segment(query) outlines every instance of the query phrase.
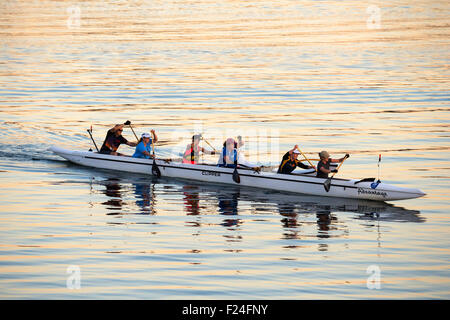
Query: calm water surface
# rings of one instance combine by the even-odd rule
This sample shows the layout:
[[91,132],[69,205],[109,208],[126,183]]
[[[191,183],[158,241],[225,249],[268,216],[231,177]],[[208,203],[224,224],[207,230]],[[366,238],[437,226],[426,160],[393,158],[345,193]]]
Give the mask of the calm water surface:
[[[216,299],[323,299],[388,298],[450,299],[449,183],[450,179],[449,1],[378,1],[375,8],[371,2],[339,1],[124,1],[11,1],[0,3],[0,298],[39,299],[75,298]],[[245,138],[247,158],[262,164],[275,164],[295,143],[312,158],[324,148],[334,155],[352,154],[338,174],[344,177],[376,177],[378,154],[382,154],[381,178],[388,183],[419,188],[428,194],[424,198],[388,203],[379,203],[313,197],[217,185],[96,170],[73,165],[46,151],[52,145],[81,150],[94,148],[86,131],[92,125],[97,144],[101,143],[108,127],[131,119],[137,134],[155,128],[160,139],[156,152],[162,157],[178,157],[194,132],[202,132],[217,149],[226,137],[240,134]],[[67,289],[68,266],[78,266],[81,271],[81,289]],[[380,289],[369,290],[367,284],[369,265],[380,269]],[[133,133],[126,127],[123,135],[132,141]],[[122,145],[121,151],[131,155],[134,149]],[[207,156],[204,161],[216,161],[215,157]]]

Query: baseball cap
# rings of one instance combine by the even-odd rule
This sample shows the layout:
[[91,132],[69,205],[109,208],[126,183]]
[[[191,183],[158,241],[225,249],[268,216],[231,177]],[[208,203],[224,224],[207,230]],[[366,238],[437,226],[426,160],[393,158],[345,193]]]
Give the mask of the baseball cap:
[[326,158],[330,157],[329,153],[326,151],[322,151],[319,153],[319,157],[322,158]]

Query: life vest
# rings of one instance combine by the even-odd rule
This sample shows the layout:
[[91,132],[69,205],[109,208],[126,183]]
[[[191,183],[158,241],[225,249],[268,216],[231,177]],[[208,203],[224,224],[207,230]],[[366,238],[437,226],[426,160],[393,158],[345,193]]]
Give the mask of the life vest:
[[[218,166],[223,167],[223,166],[232,167],[230,166],[234,167],[237,160],[237,149],[232,149],[234,150],[227,154],[227,150],[225,146],[224,145],[222,152],[221,157],[219,161]],[[225,160],[225,156],[228,156],[233,163],[231,164],[227,164]]]
[[200,149],[200,148],[197,144],[197,150],[195,153],[193,149],[193,144],[191,144],[190,148],[186,150],[183,156],[182,163],[198,164],[198,161]]

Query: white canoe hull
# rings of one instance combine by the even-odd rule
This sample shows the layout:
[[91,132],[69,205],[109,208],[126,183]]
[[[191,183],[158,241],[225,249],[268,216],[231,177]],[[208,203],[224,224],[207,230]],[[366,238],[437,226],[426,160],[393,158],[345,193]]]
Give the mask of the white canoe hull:
[[[371,189],[370,182],[363,182],[356,184],[357,179],[343,179],[333,178],[330,190],[327,193],[323,185],[326,180],[309,175],[291,175],[266,172],[257,173],[252,170],[238,169],[240,177],[240,185],[243,186],[291,192],[310,195],[384,201],[410,199],[420,197],[426,194],[418,189],[399,187],[381,183],[375,189]],[[104,169],[136,173],[146,175],[153,175],[151,171],[153,160],[147,159],[141,159],[124,156],[114,156],[85,151],[73,151],[52,146],[49,150],[71,162],[85,166]],[[167,162],[163,160],[156,160],[162,176],[215,183],[238,185],[232,178],[233,169],[207,165],[200,165],[184,164],[176,162]]]

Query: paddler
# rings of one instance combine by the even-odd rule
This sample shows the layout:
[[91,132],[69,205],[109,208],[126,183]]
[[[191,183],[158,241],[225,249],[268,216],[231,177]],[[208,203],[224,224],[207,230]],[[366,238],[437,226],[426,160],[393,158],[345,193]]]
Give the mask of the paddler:
[[219,157],[218,166],[220,167],[235,168],[236,164],[240,167],[245,167],[253,169],[255,172],[260,173],[261,167],[255,165],[245,160],[244,156],[239,152],[238,148],[243,146],[244,144],[241,137],[239,135],[238,140],[240,142],[236,142],[233,138],[229,138],[224,142],[222,151]]
[[339,171],[336,169],[331,169],[330,171],[330,164],[333,163],[339,163],[343,161],[350,156],[349,155],[348,153],[343,157],[339,159],[331,159],[329,153],[326,151],[322,151],[319,153],[320,161],[318,162],[317,169],[317,174],[316,176],[320,178],[328,178],[328,174],[331,173],[336,173]]
[[233,138],[229,138],[224,142],[222,151],[219,158],[218,165],[220,167],[235,168],[236,164],[238,160],[237,143]]
[[114,127],[108,130],[106,137],[100,150],[100,153],[104,154],[117,155],[123,155],[117,152],[118,147],[123,144],[134,147],[138,144],[135,142],[130,142],[122,136],[124,124],[116,124]]
[[183,156],[182,163],[197,164],[198,162],[199,157],[199,153],[202,152],[206,154],[209,154],[214,155],[216,151],[211,151],[207,150],[204,148],[199,146],[199,143],[202,137],[202,135],[201,134],[197,134],[192,137],[192,143],[188,144],[186,148],[186,150]]
[[152,151],[152,144],[157,142],[157,138],[156,134],[154,130],[150,130],[154,137],[154,141],[151,137],[151,133],[143,133],[139,142],[136,147],[135,152],[133,155],[134,158],[144,158],[148,159],[153,158]]
[[298,167],[305,169],[315,169],[315,167],[314,166],[310,166],[303,164],[299,159],[298,161],[298,156],[300,153],[300,151],[298,151],[298,145],[295,145],[293,149],[287,152],[283,157],[280,165],[278,169],[277,173],[288,174],[289,174],[293,171]]

